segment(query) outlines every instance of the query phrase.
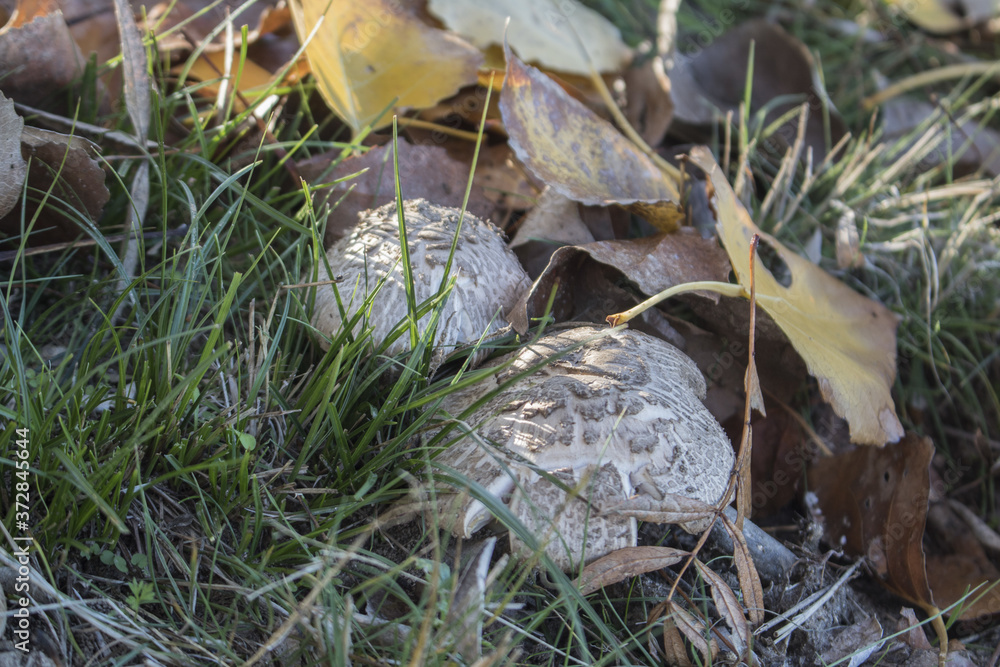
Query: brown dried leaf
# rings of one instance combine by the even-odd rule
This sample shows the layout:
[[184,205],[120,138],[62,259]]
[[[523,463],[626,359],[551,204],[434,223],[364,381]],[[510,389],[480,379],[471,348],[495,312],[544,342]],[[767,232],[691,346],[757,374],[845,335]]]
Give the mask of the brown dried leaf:
[[688,556],[689,552],[668,547],[646,546],[622,548],[594,561],[586,566],[574,583],[580,590],[583,595],[587,595],[607,586],[644,573],[658,570],[676,564]]
[[599,507],[601,514],[621,515],[632,517],[642,521],[669,524],[700,522],[710,519],[716,510],[713,506],[698,500],[675,494],[664,493],[662,498],[658,499],[648,494],[642,494],[631,497],[620,503]]
[[613,204],[627,206],[664,231],[673,231],[682,213],[679,207],[678,186],[662,173],[649,157],[643,154],[614,127],[568,95],[557,83],[537,69],[526,65],[508,49],[504,50],[507,58],[507,72],[501,96],[500,107],[510,144],[520,161],[540,179],[566,197],[585,204],[605,206]]
[[[673,67],[669,72],[675,109],[674,121],[696,126],[712,125],[725,118],[728,111],[738,113],[743,98],[751,40],[755,42],[751,104],[748,112],[752,115],[777,98],[783,96],[805,97],[810,109],[804,137],[805,145],[812,148],[814,160],[821,161],[826,154],[824,115],[829,108],[831,139],[834,144],[847,132],[845,124],[829,103],[812,58],[804,44],[778,26],[761,19],[748,21],[719,37],[703,49],[689,38],[678,45]],[[759,147],[779,159],[793,142],[798,131],[796,114]],[[802,102],[794,101],[770,106],[764,122],[769,124]]]
[[718,646],[714,639],[710,641],[705,639],[705,627],[703,623],[696,622],[694,618],[674,601],[667,601],[666,605],[668,612],[667,621],[673,622],[680,631],[702,656],[703,664],[712,664],[718,653]]
[[[512,323],[518,331],[526,330],[529,319],[543,314],[553,287],[560,284],[554,316],[559,320],[581,312],[580,304],[593,304],[593,286],[583,286],[583,280],[592,278],[596,270],[584,267],[595,264],[610,269],[609,274],[620,273],[645,294],[654,294],[671,286],[693,281],[725,281],[729,273],[729,260],[715,241],[703,239],[693,228],[683,228],[677,232],[638,239],[601,241],[580,246],[560,248],[554,252],[546,268],[534,283],[529,293],[512,315]],[[615,312],[612,304],[601,304],[592,319],[599,319],[608,312]],[[634,305],[634,298],[625,294],[630,303],[627,307]]]
[[935,448],[929,439],[909,433],[901,440],[882,449],[860,448],[839,456],[818,459],[812,463],[808,473],[810,489],[814,490],[825,521],[826,540],[831,544],[841,546],[850,554],[867,557],[873,569],[884,586],[901,597],[925,607],[934,603],[927,579],[922,541],[926,517],[929,488],[929,467]]
[[689,657],[687,650],[687,646],[676,624],[670,616],[665,616],[663,624],[663,647],[665,655],[664,660],[665,664],[672,665],[679,667],[690,667],[694,664]]
[[85,61],[70,33],[61,11],[50,2],[35,0],[20,0],[13,22],[0,29],[0,60],[3,76],[0,80],[0,87],[6,96],[20,103],[62,113],[66,111],[65,90],[81,74]]
[[0,171],[4,176],[0,181],[0,220],[19,203],[22,192],[22,188],[27,172],[27,164],[21,153],[21,137],[23,125],[23,120],[15,111],[13,102],[0,93]]
[[[233,20],[233,44],[238,52],[242,42],[242,26],[248,26],[247,42],[252,45],[262,36],[288,25],[291,19],[288,8],[275,8],[276,3],[264,2],[248,3],[244,0],[164,0],[149,5],[143,0],[132,0],[136,16],[143,16],[142,5],[147,7],[145,28],[157,32],[157,45],[163,51],[178,50],[187,51],[196,46],[203,45],[206,53],[225,50],[225,31],[217,31],[218,26],[228,20]],[[214,32],[214,36],[210,42],[205,42]],[[177,28],[183,22],[183,30]]]
[[710,585],[713,600],[721,616],[733,633],[732,635],[738,654],[742,655],[746,648],[751,636],[751,631],[744,615],[744,611],[735,594],[721,577],[705,564],[695,558],[694,563],[701,574]]
[[[328,175],[319,177],[340,155],[325,154],[298,164],[299,173],[308,180],[317,179],[311,185],[333,184],[328,188],[324,188],[315,205],[318,211],[327,203],[337,206],[328,214],[325,241],[327,246],[346,235],[358,223],[358,213],[378,208],[395,200],[392,152],[392,144],[369,149],[363,156],[347,158],[332,168]],[[441,206],[459,208],[462,204],[470,166],[452,159],[443,147],[424,144],[412,145],[401,139],[397,144],[399,149],[400,184],[403,200],[425,199]],[[483,188],[474,182],[468,205],[469,212],[485,220],[495,219],[496,205],[485,196]],[[359,176],[337,183],[342,179],[363,171]]]
[[984,550],[981,542],[953,507],[953,503],[941,502],[933,503],[929,509],[927,527],[928,545],[926,558],[928,583],[936,601],[941,608],[946,608],[963,598],[968,591],[979,588],[963,605],[960,619],[971,620],[988,617],[1000,613],[1000,586],[996,585],[1000,578],[1000,573]]
[[578,203],[563,196],[551,188],[546,188],[536,205],[521,221],[510,245],[517,255],[529,276],[535,279],[540,275],[548,264],[552,254],[560,247],[566,245],[581,245],[594,242],[595,238],[584,223],[580,214]]
[[[27,177],[29,192],[25,219],[31,221],[42,201],[43,193],[52,191],[39,215],[30,240],[31,244],[61,241],[76,237],[80,232],[76,220],[78,211],[84,213],[93,221],[98,220],[110,195],[105,183],[105,173],[96,159],[97,147],[86,139],[26,126],[21,134],[21,152],[25,159],[31,158]],[[21,215],[19,209],[15,209],[0,221],[0,232],[12,235],[21,233]]]
[[719,517],[734,543],[734,562],[746,605],[748,616],[752,625],[757,626],[764,622],[764,606],[762,584],[744,535],[724,513]]

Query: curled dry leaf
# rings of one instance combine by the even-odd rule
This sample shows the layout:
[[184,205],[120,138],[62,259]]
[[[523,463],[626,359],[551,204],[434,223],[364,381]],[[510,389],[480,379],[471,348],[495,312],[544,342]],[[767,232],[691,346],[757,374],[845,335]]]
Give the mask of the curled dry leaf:
[[[424,23],[407,4],[396,0],[344,0],[332,3],[325,0],[291,0],[289,4],[300,41],[306,45],[305,53],[321,94],[329,106],[356,134],[369,125],[376,129],[392,123],[392,109],[402,107],[425,108],[477,81],[477,70],[483,59],[479,51],[453,34],[432,27]],[[322,19],[315,36],[310,39],[312,31]]]
[[[76,219],[82,212],[94,223],[99,219],[110,196],[105,183],[105,173],[96,158],[98,150],[94,144],[84,138],[28,127],[21,133],[21,152],[24,159],[31,158],[27,177],[29,190],[25,220],[32,220],[46,192],[51,192],[39,214],[30,240],[32,244],[61,241],[78,236],[80,232]],[[21,220],[20,209],[15,209],[0,221],[0,232],[19,235]]]
[[15,111],[13,102],[0,93],[0,171],[4,176],[0,181],[0,220],[18,203],[22,193],[22,186],[27,173],[27,164],[21,153],[21,137],[23,125],[23,120]]
[[609,21],[593,10],[574,0],[495,0],[487,4],[476,0],[429,0],[428,9],[448,27],[482,50],[492,45],[502,45],[508,18],[511,22],[505,33],[511,47],[524,61],[536,63],[543,68],[587,76],[592,68],[600,72],[617,71],[627,63],[632,53],[622,41],[619,30]]
[[[530,319],[543,315],[553,288],[559,286],[553,313],[558,321],[579,315],[592,304],[596,306],[592,319],[598,319],[615,308],[605,303],[593,304],[594,288],[592,281],[599,277],[595,264],[612,269],[611,274],[618,273],[646,294],[655,294],[670,287],[691,281],[725,281],[730,270],[728,257],[714,240],[705,240],[692,228],[683,228],[677,232],[636,239],[599,241],[578,246],[561,247],[553,253],[546,268],[533,284],[530,291],[511,316],[511,324],[520,332],[526,331]],[[634,297],[626,293],[629,308],[635,301]],[[716,294],[706,293],[709,299],[719,300]]]
[[537,69],[526,65],[512,53],[509,47],[505,51],[507,62],[507,73],[501,95],[500,107],[510,144],[521,162],[541,180],[564,196],[584,204],[604,206],[615,204],[626,206],[665,231],[674,231],[681,214],[677,185],[615,128],[568,95],[557,83]]
[[[705,391],[704,379],[692,362],[672,345],[636,331],[580,327],[546,336],[495,362],[497,370],[493,377],[447,396],[440,407],[445,414],[461,417],[473,405],[480,406],[461,420],[479,435],[462,434],[435,460],[435,464],[458,473],[509,504],[512,513],[544,543],[549,557],[563,570],[636,543],[636,520],[628,514],[630,499],[652,508],[661,502],[669,512],[675,494],[706,503],[716,503],[726,488],[733,460],[732,445],[700,401]],[[443,509],[438,519],[456,535],[469,536],[492,519],[483,503],[458,490],[438,495]],[[681,524],[688,531],[703,530],[708,522],[703,513]],[[512,533],[512,549],[524,557],[532,555]],[[615,507],[617,512],[603,512],[604,507]]]
[[[324,285],[319,288],[313,322],[317,329],[328,336],[336,336],[344,324],[338,296],[348,322],[367,307],[366,302],[374,294],[371,310],[367,314],[367,325],[373,328],[373,343],[377,348],[401,321],[409,316],[396,204],[392,203],[364,214],[352,234],[328,248],[329,273],[325,261],[319,264],[319,280],[330,281],[331,275],[340,277],[339,284]],[[504,326],[503,315],[530,284],[514,254],[506,247],[501,234],[493,225],[466,212],[450,273],[456,282],[441,313],[434,341],[436,366],[455,346],[472,343],[498,333]],[[432,205],[423,199],[404,201],[403,209],[414,282],[416,306],[437,295],[445,275],[445,267],[461,213],[458,209]],[[409,350],[409,338],[405,333],[387,346],[386,354],[394,355]],[[432,320],[430,312],[417,322],[422,336]],[[355,320],[355,328],[360,329],[361,323]]]
[[580,575],[574,582],[584,596],[605,587],[644,573],[658,570],[676,564],[689,555],[689,552],[669,547],[651,546],[635,546],[622,548],[598,559],[584,567]]
[[903,434],[890,392],[896,371],[896,328],[900,318],[880,304],[857,293],[815,265],[788,249],[773,237],[760,231],[736,197],[726,178],[706,148],[696,147],[691,152],[691,160],[708,175],[713,190],[718,230],[740,284],[748,290],[750,270],[749,247],[752,236],[757,233],[786,264],[791,274],[791,284],[785,288],[757,257],[755,266],[757,302],[775,321],[804,360],[810,373],[817,378],[823,396],[838,414],[849,422],[852,442],[880,445],[898,440]]

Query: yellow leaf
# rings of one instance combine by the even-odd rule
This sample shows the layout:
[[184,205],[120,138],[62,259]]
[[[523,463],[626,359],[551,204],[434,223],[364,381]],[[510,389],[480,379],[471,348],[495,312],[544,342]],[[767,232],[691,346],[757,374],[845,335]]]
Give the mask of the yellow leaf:
[[[465,85],[475,84],[482,57],[478,50],[454,35],[429,26],[408,10],[406,3],[396,0],[291,0],[290,5],[298,38],[306,44],[305,51],[324,101],[357,133],[370,123],[376,129],[391,123],[392,107],[426,108],[453,94]],[[322,17],[323,22],[310,40],[310,35]]]
[[740,284],[748,291],[750,269],[749,248],[752,235],[757,232],[770,245],[789,268],[792,278],[788,288],[780,284],[756,256],[755,274],[757,303],[775,320],[807,365],[809,372],[817,378],[822,394],[838,414],[849,422],[852,442],[882,446],[888,441],[896,442],[903,434],[890,393],[896,370],[896,330],[899,318],[883,306],[859,294],[815,265],[785,247],[773,237],[760,231],[736,197],[724,175],[706,147],[696,147],[690,152],[691,160],[707,174],[714,190],[718,233],[727,251]]
[[[252,101],[271,88],[277,77],[250,59],[245,59],[240,63],[240,54],[236,51],[230,64],[231,80],[236,77],[235,90],[239,92],[243,99],[238,96],[233,100],[233,107],[238,112],[244,111],[246,107],[242,100]],[[193,78],[207,83],[197,89],[198,93],[207,97],[215,97],[219,91],[219,83],[222,79],[226,64],[225,52],[217,51],[202,54],[190,67],[189,75]],[[182,67],[178,66],[175,70],[179,71]]]
[[682,214],[678,206],[677,186],[644,154],[612,125],[575,100],[554,81],[536,68],[526,65],[506,48],[507,70],[500,102],[501,113],[511,146],[519,160],[540,179],[566,198],[589,205],[606,206],[614,204],[627,206],[664,231],[674,231]]

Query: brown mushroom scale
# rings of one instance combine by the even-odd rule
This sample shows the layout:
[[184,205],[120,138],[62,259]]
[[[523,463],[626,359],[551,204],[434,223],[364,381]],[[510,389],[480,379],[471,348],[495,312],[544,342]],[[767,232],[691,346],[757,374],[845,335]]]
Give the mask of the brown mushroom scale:
[[[449,395],[440,407],[453,418],[505,382],[521,375],[513,384],[497,392],[456,428],[476,433],[461,435],[436,460],[486,488],[493,495],[507,502],[514,515],[546,545],[546,552],[564,570],[636,543],[636,520],[628,516],[601,513],[600,509],[623,504],[632,496],[643,496],[644,502],[661,500],[669,493],[715,504],[726,490],[735,455],[726,434],[701,402],[706,393],[706,382],[694,362],[669,343],[636,331],[581,327],[549,335],[495,362],[498,367],[511,360],[490,379]],[[446,494],[440,518],[455,535],[468,537],[492,519],[484,505],[464,492]],[[512,550],[526,556],[525,546],[512,534]],[[524,372],[552,356],[551,362],[531,374]],[[681,527],[693,532],[705,526],[695,521]]]
[[[338,290],[347,318],[351,319],[366,303],[368,296],[378,289],[366,318],[367,324],[373,328],[373,342],[377,347],[407,314],[407,300],[396,205],[392,203],[361,214],[359,223],[352,233],[331,246],[327,252],[330,272],[322,262],[319,268],[319,281],[330,281],[330,275],[340,276],[338,284],[320,287],[312,323],[318,330],[330,336],[336,335],[343,323],[334,289]],[[438,349],[435,365],[454,347],[495,335],[507,324],[503,316],[531,284],[515,255],[505,245],[501,231],[491,224],[466,212],[450,274],[457,279],[441,313],[434,343]],[[403,208],[417,305],[435,296],[439,291],[461,212],[457,209],[433,205],[422,199],[404,201]],[[409,337],[404,334],[387,347],[386,354],[393,355],[409,350]],[[425,333],[431,318],[430,313],[419,320],[418,331]]]

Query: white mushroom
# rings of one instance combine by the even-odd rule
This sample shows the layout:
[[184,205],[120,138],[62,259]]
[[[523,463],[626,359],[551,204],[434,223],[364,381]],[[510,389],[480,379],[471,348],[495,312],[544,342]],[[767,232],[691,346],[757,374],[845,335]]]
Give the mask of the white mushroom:
[[[377,348],[396,325],[407,316],[407,300],[396,204],[392,203],[359,215],[360,220],[353,232],[330,247],[327,252],[330,271],[321,262],[319,280],[330,280],[330,273],[339,278],[336,285],[323,286],[319,291],[313,322],[318,331],[334,336],[343,324],[335,290],[339,293],[348,321],[364,307],[368,296],[378,287],[367,321],[373,329],[373,341]],[[452,348],[494,335],[506,325],[504,315],[530,286],[529,280],[515,255],[508,249],[499,229],[466,212],[450,275],[456,276],[456,282],[443,309],[434,341],[436,366]],[[458,209],[433,205],[421,199],[402,202],[417,305],[435,296],[440,288],[460,214]],[[403,334],[389,345],[385,353],[393,355],[409,350],[409,337]],[[425,333],[431,317],[428,313],[417,322],[421,336]]]
[[[670,493],[709,503],[717,502],[726,489],[734,459],[731,443],[720,426],[701,402],[706,393],[706,382],[694,363],[671,344],[636,331],[578,327],[547,336],[497,361],[497,366],[514,359],[490,379],[449,395],[440,407],[453,417],[529,368],[561,352],[566,353],[496,393],[456,427],[461,431],[474,430],[456,441],[436,459],[509,504],[514,515],[543,542],[548,538],[546,552],[564,570],[636,542],[636,520],[628,515],[600,512],[600,508],[626,504],[636,497],[648,509]],[[467,493],[457,491],[442,498],[440,521],[456,535],[468,537],[492,519],[485,506]],[[706,526],[695,520],[681,527],[693,532]],[[524,554],[524,547],[512,533],[512,550]]]

